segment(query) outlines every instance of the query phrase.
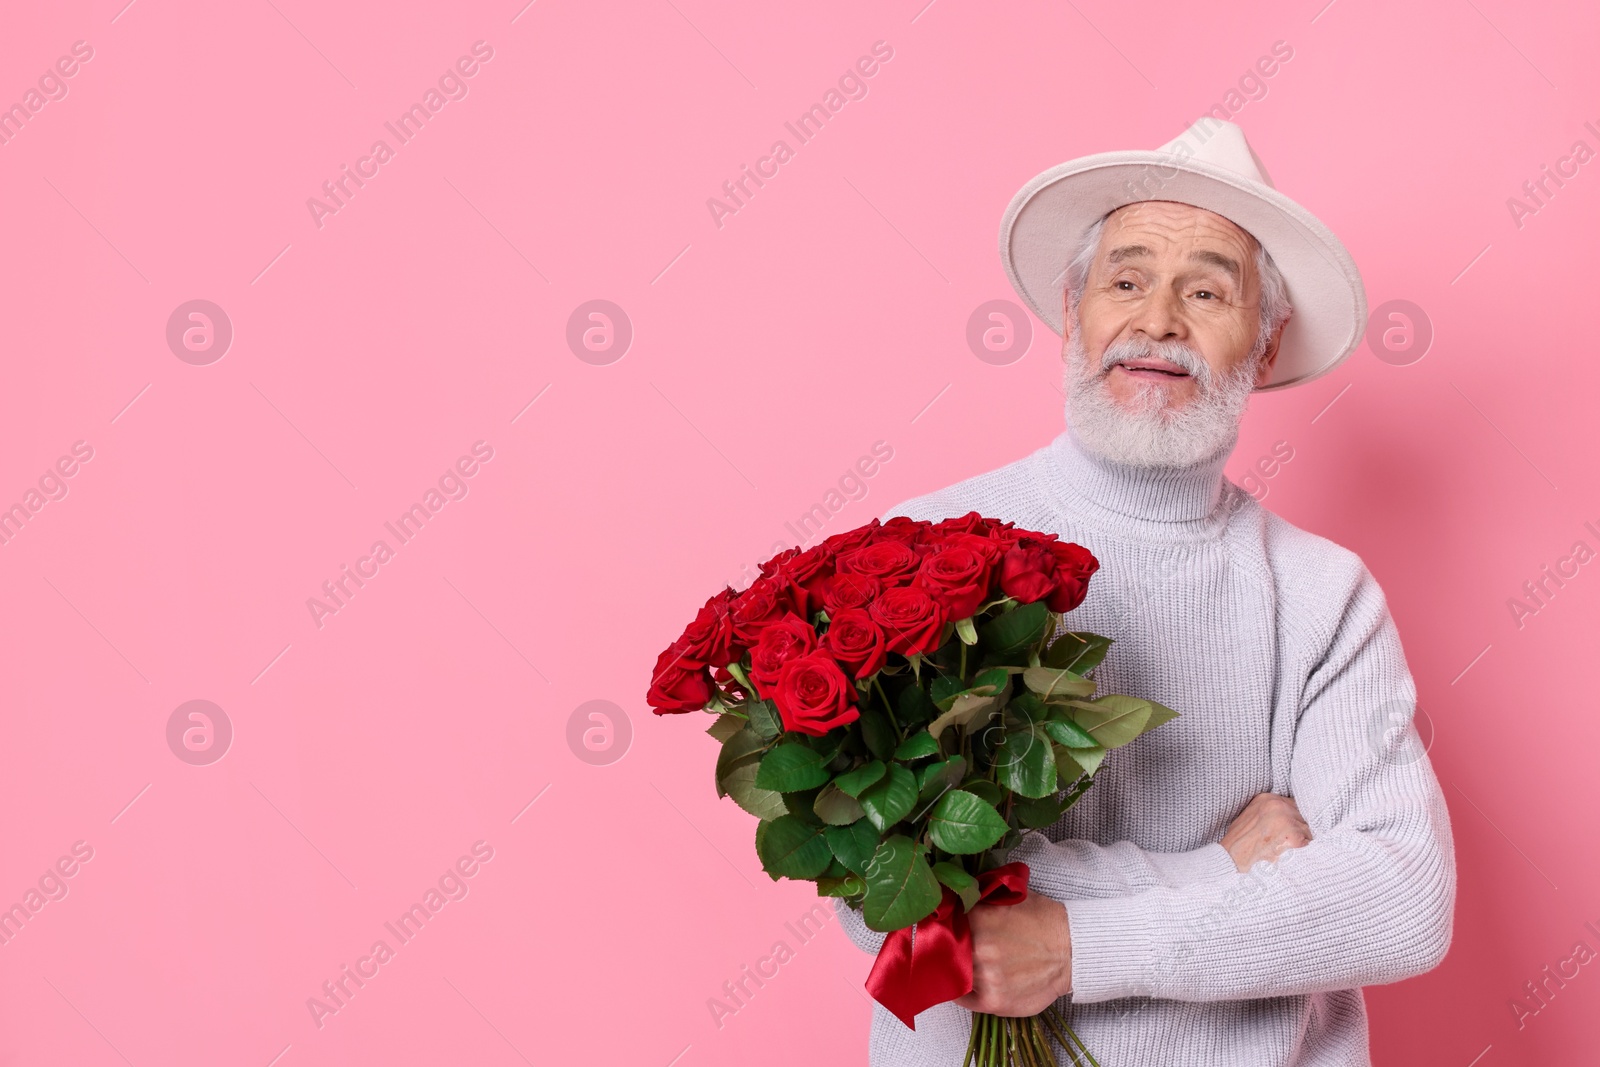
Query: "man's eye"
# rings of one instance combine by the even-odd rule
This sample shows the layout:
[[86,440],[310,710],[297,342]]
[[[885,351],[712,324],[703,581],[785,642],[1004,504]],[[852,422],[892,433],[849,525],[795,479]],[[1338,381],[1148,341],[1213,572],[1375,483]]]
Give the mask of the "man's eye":
[[1215,298],[1215,294],[1208,290],[1201,290],[1196,292],[1195,296],[1202,296],[1208,298]]
[[[1133,282],[1124,279],[1113,283],[1114,288],[1126,291],[1133,289]],[[1125,289],[1122,287],[1128,287]]]

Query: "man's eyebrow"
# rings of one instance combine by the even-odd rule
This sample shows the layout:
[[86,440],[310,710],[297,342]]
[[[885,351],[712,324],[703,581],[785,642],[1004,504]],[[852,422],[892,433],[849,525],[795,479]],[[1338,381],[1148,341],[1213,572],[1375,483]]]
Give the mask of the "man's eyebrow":
[[1189,258],[1193,261],[1208,264],[1219,268],[1229,273],[1236,284],[1242,282],[1242,273],[1239,263],[1230,257],[1214,251],[1206,250],[1198,250],[1191,253]]
[[1136,244],[1120,246],[1113,249],[1107,254],[1107,264],[1115,264],[1125,259],[1153,255],[1152,250],[1147,246]]

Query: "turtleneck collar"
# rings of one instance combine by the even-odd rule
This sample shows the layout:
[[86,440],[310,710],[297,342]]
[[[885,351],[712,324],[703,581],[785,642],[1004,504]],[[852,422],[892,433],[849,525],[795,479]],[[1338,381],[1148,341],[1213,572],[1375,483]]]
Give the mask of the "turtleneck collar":
[[1223,470],[1237,442],[1237,432],[1215,455],[1182,469],[1139,467],[1105,459],[1088,451],[1070,424],[1051,444],[1049,454],[1062,490],[1071,497],[1076,510],[1100,511],[1109,521],[1130,520],[1140,523],[1171,524],[1188,528],[1202,528],[1219,510],[1225,497]]

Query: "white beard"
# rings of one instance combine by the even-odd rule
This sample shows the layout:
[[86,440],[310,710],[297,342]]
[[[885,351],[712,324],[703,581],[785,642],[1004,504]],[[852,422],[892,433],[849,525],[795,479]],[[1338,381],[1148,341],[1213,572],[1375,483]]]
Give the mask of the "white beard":
[[[1187,467],[1213,457],[1236,442],[1239,423],[1253,388],[1259,360],[1265,346],[1258,341],[1250,356],[1230,375],[1217,376],[1197,351],[1178,341],[1155,342],[1138,336],[1108,345],[1097,368],[1090,366],[1083,348],[1076,309],[1070,313],[1070,333],[1066,348],[1067,419],[1084,447],[1101,458],[1140,467]],[[1179,409],[1168,408],[1166,386],[1153,380],[1133,380],[1135,395],[1125,406],[1109,393],[1105,375],[1118,360],[1161,357],[1181,366],[1195,380],[1196,392]]]

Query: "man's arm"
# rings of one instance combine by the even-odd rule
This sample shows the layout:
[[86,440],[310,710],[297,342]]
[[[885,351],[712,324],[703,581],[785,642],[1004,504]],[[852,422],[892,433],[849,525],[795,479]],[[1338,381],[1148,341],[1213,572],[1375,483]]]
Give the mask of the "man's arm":
[[1039,891],[1065,901],[1071,936],[1071,989],[1075,1002],[1094,1002],[1130,996],[1203,1001],[1301,994],[1395,981],[1429,969],[1441,960],[1450,940],[1455,890],[1454,853],[1442,791],[1414,737],[1374,737],[1374,714],[1396,701],[1414,708],[1415,688],[1380,588],[1362,566],[1349,591],[1336,632],[1304,688],[1290,769],[1290,789],[1313,835],[1309,844],[1285,851],[1275,864],[1258,864],[1242,877],[1177,887],[1159,886],[1119,897],[1068,899],[1052,881],[1053,865],[1041,865]]

